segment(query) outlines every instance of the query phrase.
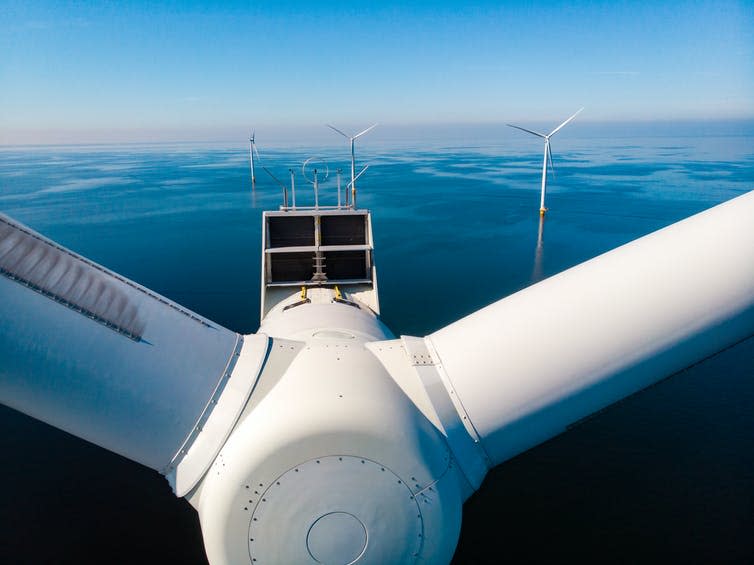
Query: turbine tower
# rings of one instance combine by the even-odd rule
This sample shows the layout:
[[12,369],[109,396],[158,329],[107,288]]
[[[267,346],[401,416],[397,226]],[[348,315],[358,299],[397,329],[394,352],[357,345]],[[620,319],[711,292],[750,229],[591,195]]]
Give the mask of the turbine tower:
[[539,212],[540,216],[544,216],[547,210],[545,206],[545,202],[547,175],[547,168],[548,160],[554,176],[554,169],[552,162],[550,142],[550,138],[579,114],[584,108],[579,109],[579,110],[548,134],[543,134],[512,124],[505,124],[511,127],[529,133],[544,139],[544,150],[541,191],[540,208]]
[[329,124],[326,124],[327,126],[350,141],[351,161],[351,180],[350,184],[351,188],[351,206],[356,209],[356,184],[357,176],[355,170],[355,158],[354,143],[356,139],[367,133],[379,124],[376,123],[355,135],[350,136],[337,128]]
[[256,181],[255,172],[254,153],[256,152],[258,156],[258,154],[255,143],[255,131],[252,132],[249,139],[249,146],[250,168],[250,173],[251,177],[252,187],[254,187]]

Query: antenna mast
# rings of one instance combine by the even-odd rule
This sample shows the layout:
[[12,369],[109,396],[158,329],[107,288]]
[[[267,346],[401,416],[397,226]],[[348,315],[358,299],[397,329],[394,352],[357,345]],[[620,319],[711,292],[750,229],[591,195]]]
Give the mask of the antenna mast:
[[[302,174],[305,180],[312,184],[314,189],[315,209],[319,209],[319,186],[320,182],[324,183],[329,177],[329,166],[326,161],[319,157],[315,156],[306,159],[302,166]],[[309,166],[312,172],[311,177],[307,174],[307,168]],[[323,175],[321,181],[319,177],[320,172]],[[318,164],[322,168],[318,170]]]
[[288,209],[288,188],[276,177],[274,175],[268,168],[262,165],[262,169],[282,188],[283,194],[283,208]]
[[[376,123],[366,129],[352,136],[350,136],[342,131],[329,124],[326,124],[327,126],[350,141],[351,159],[351,181],[349,184],[351,188],[351,206],[354,210],[356,207],[356,187],[355,180],[362,174],[356,175],[355,166],[355,140],[370,131],[379,124]],[[348,198],[346,195],[346,202],[348,202]]]

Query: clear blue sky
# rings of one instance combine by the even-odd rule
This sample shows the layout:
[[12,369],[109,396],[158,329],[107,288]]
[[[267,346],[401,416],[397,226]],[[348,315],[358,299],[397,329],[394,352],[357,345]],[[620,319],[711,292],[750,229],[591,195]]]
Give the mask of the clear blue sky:
[[355,127],[377,121],[387,124],[473,123],[562,119],[583,105],[588,108],[579,119],[591,121],[754,118],[754,1],[672,2],[420,2],[410,7],[396,3],[322,2],[117,2],[48,2],[0,0],[0,143],[42,141],[50,130],[75,143],[93,132],[111,131],[113,136],[167,132],[176,137],[223,129],[321,124],[328,121]]

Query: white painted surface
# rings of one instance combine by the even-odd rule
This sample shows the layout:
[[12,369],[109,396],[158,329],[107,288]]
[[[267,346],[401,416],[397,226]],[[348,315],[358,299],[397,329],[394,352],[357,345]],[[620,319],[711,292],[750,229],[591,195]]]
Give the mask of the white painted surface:
[[[309,303],[285,308],[300,301],[302,297],[298,291],[290,292],[287,298],[281,300],[262,321],[259,331],[273,337],[306,340],[318,331],[326,329],[337,330],[351,335],[363,341],[381,340],[393,337],[390,331],[366,305],[356,306],[333,302],[335,291],[331,288],[311,288],[306,291]],[[342,297],[356,303],[359,299],[345,292]]]
[[754,191],[619,248],[508,297],[428,336],[491,460],[497,464],[564,431],[566,426],[616,401],[729,346],[754,333]]
[[458,403],[454,392],[442,370],[436,355],[430,349],[431,344],[424,338],[403,336],[400,340],[393,340],[369,343],[366,347],[377,357],[406,395],[443,435],[460,469],[463,479],[464,499],[471,495],[480,486],[490,467],[490,463],[480,445],[479,440]]
[[[363,338],[338,337],[335,333],[309,335],[288,365],[278,365],[279,376],[263,373],[259,383],[266,391],[261,398],[252,394],[253,408],[245,412],[205,478],[195,503],[198,508],[208,557],[212,565],[246,563],[254,556],[261,563],[316,563],[309,544],[313,530],[317,552],[333,552],[345,559],[358,549],[337,534],[328,549],[316,525],[326,514],[345,513],[364,525],[369,540],[357,563],[447,563],[452,557],[460,527],[463,480],[452,460],[443,435],[409,399],[367,347]],[[358,313],[354,307],[331,304],[322,306],[333,312],[340,307]],[[274,364],[278,340],[273,340],[270,362]],[[374,317],[375,328],[370,333],[381,332]],[[327,316],[318,325],[326,328]]]
[[[67,305],[0,273],[0,401],[13,408],[156,470],[163,471],[212,407],[207,404],[219,388],[232,361],[240,336],[102,267],[50,242],[65,258],[71,270],[96,273],[93,277],[70,276],[70,281],[81,286],[72,293],[49,286],[71,302]],[[87,293],[94,293],[102,299],[113,295],[133,310],[138,321],[139,337],[134,340],[73,308],[77,304],[89,304],[96,313],[100,299],[89,298]],[[118,316],[110,317],[103,309],[105,318],[118,321]],[[45,246],[49,240],[34,234]],[[95,281],[87,286],[76,281]],[[103,285],[109,292],[99,294]]]
[[245,335],[242,348],[234,367],[218,398],[210,400],[214,405],[206,422],[199,427],[198,434],[186,447],[187,451],[175,468],[170,469],[166,476],[177,497],[182,497],[187,495],[197,484],[211,465],[233,429],[257,382],[267,356],[270,339],[264,334]]

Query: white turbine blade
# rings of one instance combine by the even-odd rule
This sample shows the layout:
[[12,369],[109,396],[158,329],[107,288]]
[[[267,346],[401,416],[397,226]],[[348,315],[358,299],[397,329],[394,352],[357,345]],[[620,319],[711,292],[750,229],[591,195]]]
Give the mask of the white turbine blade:
[[364,167],[354,178],[351,182],[350,180],[346,186],[346,188],[347,188],[351,187],[355,182],[357,180],[361,177],[363,173],[365,173],[368,168],[369,168],[369,164],[368,164],[364,166]]
[[539,133],[522,127],[511,124],[505,124],[508,126],[534,135],[543,138],[548,137],[544,135]]
[[255,131],[253,131],[251,136],[250,141],[252,148],[252,150],[261,164],[261,160],[255,141]]
[[7,217],[0,216],[0,402],[167,475],[180,497],[193,487],[213,461],[246,402],[267,349],[266,336],[240,336],[60,246]]
[[551,151],[551,143],[547,142],[547,147],[548,159],[552,175],[553,175],[553,179],[555,178],[555,174]]
[[353,139],[356,139],[372,130],[373,129],[379,124],[376,123],[371,126],[353,136]]
[[553,135],[571,121],[584,109],[583,107],[580,109],[566,120],[553,130],[548,136],[549,137]]
[[265,172],[282,188],[287,191],[287,189],[286,185],[279,180],[268,168],[262,165],[260,165]]
[[343,136],[348,139],[351,139],[351,136],[348,135],[337,128],[329,124],[325,124],[326,126]]
[[[565,431],[566,427],[605,407],[754,334],[754,191],[635,241],[514,294],[444,328],[421,340],[432,353],[439,377],[424,382],[443,382],[458,412],[454,419],[463,422],[469,436],[478,438],[491,466],[502,462]],[[463,437],[457,443],[464,449]]]

